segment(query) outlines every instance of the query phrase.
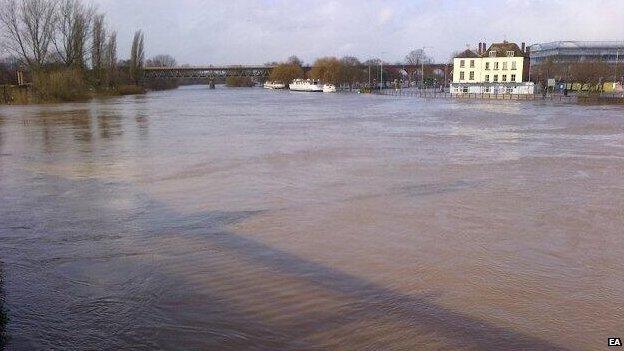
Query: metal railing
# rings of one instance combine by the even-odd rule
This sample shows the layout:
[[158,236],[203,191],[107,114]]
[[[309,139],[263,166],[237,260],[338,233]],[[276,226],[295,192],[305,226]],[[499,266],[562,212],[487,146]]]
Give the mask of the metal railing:
[[402,89],[386,89],[381,91],[374,91],[375,94],[404,97],[429,98],[452,99],[464,100],[473,99],[504,100],[522,100],[526,101],[531,100],[539,100],[574,103],[573,102],[578,102],[579,96],[570,95],[566,96],[562,94],[549,94],[545,95],[539,94],[519,94],[505,93],[501,94],[489,93],[457,93],[437,91]]

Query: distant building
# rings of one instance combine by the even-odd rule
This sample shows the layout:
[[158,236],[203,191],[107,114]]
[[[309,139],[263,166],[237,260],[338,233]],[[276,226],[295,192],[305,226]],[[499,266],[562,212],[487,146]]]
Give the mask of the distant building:
[[520,48],[516,43],[505,42],[492,44],[487,50],[485,43],[479,43],[478,51],[467,50],[458,55],[454,60],[453,71],[453,84],[451,84],[451,92],[458,94],[468,93],[511,94],[534,94],[533,83],[529,83],[529,54],[523,42]]
[[624,60],[624,41],[557,41],[548,43],[537,44],[530,46],[530,58],[533,65],[538,65],[547,59],[551,59],[555,62],[560,63],[570,63],[586,61],[601,61],[610,64],[622,63]]

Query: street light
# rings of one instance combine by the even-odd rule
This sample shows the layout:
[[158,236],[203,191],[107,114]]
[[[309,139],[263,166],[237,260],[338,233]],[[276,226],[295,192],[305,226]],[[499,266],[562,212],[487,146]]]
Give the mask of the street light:
[[[383,87],[383,59],[380,57],[380,92],[381,94]],[[380,56],[387,53],[388,52],[384,51],[379,54],[381,54]]]
[[614,70],[614,84],[618,79],[618,75],[619,69],[618,71],[619,57],[619,47],[616,51],[616,58]]
[[421,62],[421,89],[424,88],[424,66],[425,50],[428,49],[432,49],[432,47],[422,47],[421,55],[422,53]]

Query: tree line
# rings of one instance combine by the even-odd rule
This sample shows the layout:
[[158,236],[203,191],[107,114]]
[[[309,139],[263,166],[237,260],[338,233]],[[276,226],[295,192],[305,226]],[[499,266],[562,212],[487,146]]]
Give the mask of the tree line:
[[115,93],[134,93],[142,91],[143,67],[147,64],[168,66],[175,65],[175,59],[167,55],[159,55],[146,62],[144,34],[139,30],[134,33],[129,59],[119,60],[117,48],[117,32],[107,25],[105,14],[98,11],[95,5],[78,0],[0,0],[0,57],[4,57],[0,64],[0,83],[16,83],[16,70],[28,71],[28,77],[39,100],[69,100],[88,97],[90,91]]
[[558,82],[573,83],[580,85],[580,89],[587,90],[602,90],[604,82],[620,82],[624,81],[624,70],[622,65],[611,65],[605,62],[593,60],[580,61],[571,63],[567,62],[559,62],[549,58],[531,68],[532,80],[546,88],[548,79],[553,79]]
[[403,62],[396,63],[390,67],[382,67],[389,64],[377,58],[361,61],[357,57],[349,56],[338,58],[329,56],[316,59],[307,75],[303,68],[303,63],[298,57],[292,56],[283,62],[271,62],[266,65],[274,66],[268,80],[288,84],[295,79],[309,78],[340,86],[346,86],[350,87],[375,84],[382,80],[386,83],[407,81],[408,85],[423,80],[428,86],[438,81],[442,81],[444,77],[440,77],[428,66],[424,66],[422,70],[418,66],[422,64],[427,65],[434,61],[426,55],[423,50],[412,50],[405,58]]

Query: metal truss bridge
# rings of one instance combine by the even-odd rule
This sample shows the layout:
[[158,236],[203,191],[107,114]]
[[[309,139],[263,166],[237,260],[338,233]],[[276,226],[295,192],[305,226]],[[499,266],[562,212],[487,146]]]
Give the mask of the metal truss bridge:
[[[230,76],[247,77],[262,79],[267,78],[274,67],[270,65],[264,66],[248,66],[238,65],[234,66],[208,66],[174,67],[146,67],[144,70],[146,79],[168,79],[187,78],[191,79],[204,78],[212,79],[225,78]],[[421,69],[421,65],[391,65],[382,66],[386,69],[395,69],[404,70],[409,73],[412,72],[419,72]],[[443,64],[425,64],[426,69],[435,69],[443,71],[448,70],[450,66]],[[306,72],[312,69],[311,65],[302,67]],[[363,65],[362,68],[369,67]]]

